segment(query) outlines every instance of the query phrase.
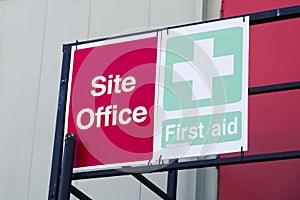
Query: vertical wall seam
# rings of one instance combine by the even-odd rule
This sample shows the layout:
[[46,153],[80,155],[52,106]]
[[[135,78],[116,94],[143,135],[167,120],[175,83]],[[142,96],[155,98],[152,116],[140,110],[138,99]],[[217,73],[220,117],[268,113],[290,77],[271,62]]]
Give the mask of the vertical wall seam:
[[143,183],[139,182],[139,200],[142,200],[142,184]]
[[31,181],[32,175],[32,171],[34,155],[35,140],[37,128],[38,115],[39,105],[40,94],[41,84],[41,80],[43,68],[44,60],[45,43],[46,33],[47,22],[48,12],[48,0],[46,0],[45,11],[43,33],[43,41],[41,47],[42,45],[40,64],[39,76],[38,81],[38,89],[36,99],[36,107],[34,117],[35,115],[34,126],[34,127],[32,139],[31,156],[29,172],[29,183],[27,189],[27,195],[26,199],[29,200],[30,190],[32,179]]
[[194,13],[195,11],[194,17],[195,21],[203,21],[203,15],[204,9],[203,5],[205,0],[195,0],[195,8]]
[[149,0],[148,9],[148,28],[152,28],[150,27],[151,23],[151,0]]
[[[5,9],[6,11],[6,2],[2,2],[3,8],[2,10],[1,8],[2,12],[0,14],[1,15],[0,18],[0,28],[3,27],[4,27]],[[4,28],[0,29],[0,61],[1,59],[2,52],[3,40],[3,36]]]
[[203,7],[202,20],[204,21],[208,20],[208,11],[209,13],[208,6],[208,0],[203,0]]
[[[88,7],[89,5],[88,12],[88,19],[87,26],[88,24],[87,29],[87,40],[91,39],[90,38],[91,26],[92,10],[92,0],[89,0],[88,4],[89,3]],[[71,182],[73,183],[72,184],[76,187],[78,186],[78,181],[76,180]],[[77,198],[71,195],[71,198],[69,199],[76,200]]]
[[88,13],[89,11],[88,21],[88,25],[87,36],[87,40],[91,39],[90,38],[90,34],[91,22],[92,8],[92,0],[89,0],[89,9]]

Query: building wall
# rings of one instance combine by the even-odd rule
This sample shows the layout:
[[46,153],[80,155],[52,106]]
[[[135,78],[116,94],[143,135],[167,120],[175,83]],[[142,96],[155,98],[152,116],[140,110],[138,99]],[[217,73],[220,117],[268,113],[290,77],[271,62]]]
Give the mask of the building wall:
[[[300,17],[292,19],[279,21],[250,26],[249,77],[249,87],[253,87],[274,84],[298,81],[300,80],[299,38],[300,30]],[[249,96],[249,139],[249,151],[244,155],[251,155],[255,154],[299,150],[300,144],[299,128],[300,108],[299,104],[300,94],[300,90],[293,90],[259,95]],[[261,163],[255,163],[247,165],[227,166],[219,168],[219,200],[239,200],[267,199],[278,200],[284,199],[295,200],[300,199],[300,192],[297,186],[300,184],[300,171],[299,173],[300,159],[289,160]],[[299,5],[300,0],[267,0],[263,1],[255,0],[250,1],[224,0],[224,17],[229,17],[253,12],[257,12],[290,6]],[[237,156],[240,154],[233,154],[225,156]]]
[[[209,1],[195,0],[166,0],[162,1],[156,0],[131,0],[127,1],[117,0],[106,1],[102,0],[29,0],[25,1],[19,0],[0,0],[0,124],[1,128],[0,153],[1,162],[0,169],[0,199],[27,199],[33,200],[47,199],[53,142],[62,54],[62,44],[70,42],[92,39],[110,35],[121,34],[159,26],[164,26],[199,21],[204,17],[205,19],[218,18],[220,4],[220,0]],[[145,199],[159,199],[132,177],[122,177],[78,182],[73,183],[96,199]],[[180,172],[179,199],[196,199],[196,187],[200,177],[205,178],[202,173],[216,175],[215,168],[206,172],[195,170]],[[166,174],[147,175],[162,188],[166,187]],[[216,188],[216,177],[211,180],[212,187]],[[211,188],[202,189],[209,192],[215,198]]]

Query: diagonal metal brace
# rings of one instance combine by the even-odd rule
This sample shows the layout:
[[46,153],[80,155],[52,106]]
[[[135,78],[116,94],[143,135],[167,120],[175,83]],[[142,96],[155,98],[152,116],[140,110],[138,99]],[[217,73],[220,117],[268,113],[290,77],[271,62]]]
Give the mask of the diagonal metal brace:
[[81,200],[93,200],[81,191],[72,185],[71,186],[70,190],[73,195],[77,198]]
[[169,196],[162,190],[153,183],[147,179],[147,178],[140,174],[135,173],[131,175],[134,177],[142,183],[151,190],[163,199],[166,200],[172,200],[170,196]]

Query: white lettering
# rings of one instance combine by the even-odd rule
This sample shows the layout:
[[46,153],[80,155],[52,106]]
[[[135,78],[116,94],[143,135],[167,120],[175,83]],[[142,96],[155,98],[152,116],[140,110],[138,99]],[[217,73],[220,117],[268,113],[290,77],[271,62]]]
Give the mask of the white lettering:
[[166,142],[170,141],[169,140],[169,136],[175,134],[175,132],[170,130],[171,129],[176,127],[175,124],[170,124],[172,125],[166,125]]
[[[132,121],[136,122],[137,123],[141,123],[146,120],[147,116],[147,110],[144,106],[139,106],[133,109],[133,111],[129,108],[124,108],[119,111],[117,105],[109,105],[105,107],[101,106],[97,108],[97,112],[95,114],[92,109],[88,108],[83,109],[78,113],[76,121],[77,127],[83,130],[85,130],[91,128],[94,123],[95,119],[96,121],[96,127],[98,128],[104,126],[104,127],[117,125],[117,123],[124,125],[128,124]],[[82,117],[86,112],[89,116],[89,120],[88,122],[85,126],[82,121]],[[103,119],[104,117],[104,121],[102,121]]]
[[120,75],[116,75],[110,74],[107,79],[106,77],[102,76],[97,76],[91,80],[91,85],[93,88],[91,91],[91,95],[95,97],[97,97],[101,96],[106,93],[107,94],[112,94],[113,92],[117,93],[126,92],[130,92],[134,90],[135,88],[136,83],[136,79],[132,76],[125,77],[124,79],[120,78]]
[[[77,125],[79,129],[84,130],[88,129],[93,125],[94,121],[94,113],[92,109],[86,108],[82,110],[78,113],[76,120]],[[89,115],[89,122],[85,125],[82,124],[82,120],[81,119],[84,113],[90,114]]]
[[[91,86],[95,88],[95,90],[91,90],[91,95],[96,97],[97,95],[97,97],[102,95],[106,92],[106,88],[105,85],[104,85],[100,83],[96,83],[99,81],[106,82],[106,78],[102,76],[98,76],[94,78],[91,83],[93,85]],[[102,89],[98,92],[96,92],[96,89]]]
[[127,76],[129,77],[125,77],[122,82],[122,90],[125,92],[132,92],[130,91],[134,90],[136,82],[135,78],[132,76]]
[[133,121],[137,123],[141,123],[141,122],[145,121],[147,113],[147,112],[146,108],[142,106],[139,106],[135,108],[133,112],[132,117]]
[[131,120],[130,116],[129,116],[128,117],[125,121],[124,119],[124,115],[125,111],[128,115],[130,115],[132,113],[131,109],[127,108],[125,108],[121,110],[119,114],[119,120],[120,124],[124,124],[122,125],[128,124]]

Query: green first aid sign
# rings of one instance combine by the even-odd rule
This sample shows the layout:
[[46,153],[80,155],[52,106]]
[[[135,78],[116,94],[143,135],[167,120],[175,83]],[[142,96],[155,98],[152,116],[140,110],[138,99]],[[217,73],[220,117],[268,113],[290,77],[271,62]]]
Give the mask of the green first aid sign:
[[216,105],[238,102],[242,96],[242,72],[243,32],[242,27],[233,27],[219,30],[210,31],[181,36],[173,37],[167,40],[166,47],[166,59],[165,68],[166,66],[164,85],[166,89],[164,91],[164,110],[179,110],[183,109]]
[[154,149],[157,156],[164,158],[176,158],[200,156],[233,152],[247,149],[248,93],[248,60],[249,38],[249,18],[237,18],[202,24],[171,29],[162,33],[161,48],[159,63],[160,68],[159,72],[158,103],[157,116],[158,116],[156,129],[159,133],[155,135],[155,145]]

